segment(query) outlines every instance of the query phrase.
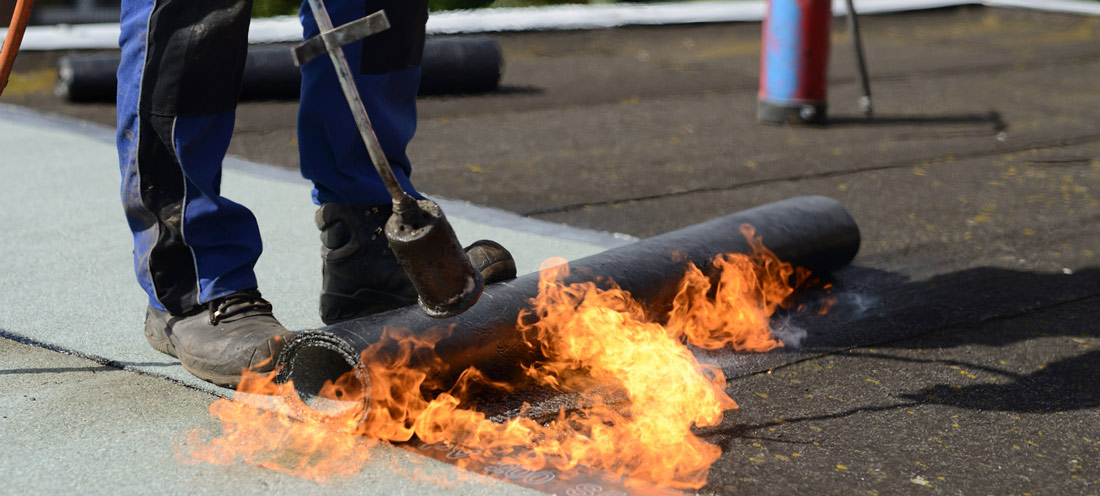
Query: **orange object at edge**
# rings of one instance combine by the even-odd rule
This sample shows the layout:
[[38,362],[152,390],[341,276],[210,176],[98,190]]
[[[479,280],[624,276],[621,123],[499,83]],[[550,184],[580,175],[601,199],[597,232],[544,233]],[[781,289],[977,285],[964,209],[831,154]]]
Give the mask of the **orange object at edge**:
[[3,45],[0,49],[0,95],[6,87],[21,41],[29,19],[33,0],[18,0]]

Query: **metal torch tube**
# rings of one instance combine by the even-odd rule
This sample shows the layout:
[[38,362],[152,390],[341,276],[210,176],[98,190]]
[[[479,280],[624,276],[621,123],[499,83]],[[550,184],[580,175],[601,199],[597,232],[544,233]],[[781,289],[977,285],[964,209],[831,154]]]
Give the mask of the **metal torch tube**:
[[347,100],[361,136],[374,166],[393,199],[395,204],[402,203],[415,202],[401,187],[375,134],[367,112],[357,89],[354,78],[338,40],[329,37],[334,28],[330,18],[322,0],[308,0],[308,2],[334,67],[340,85]]
[[[861,236],[854,220],[841,203],[824,196],[796,197],[754,208],[593,255],[570,263],[571,272],[565,283],[612,280],[644,304],[648,312],[655,317],[667,315],[689,260],[706,272],[715,256],[724,253],[747,253],[752,250],[739,229],[742,224],[752,224],[765,245],[784,261],[816,271],[826,271],[847,265],[858,251]],[[436,345],[435,352],[449,368],[444,382],[452,381],[463,370],[474,365],[496,380],[506,379],[535,358],[533,350],[523,342],[516,323],[522,310],[529,308],[529,300],[537,295],[539,274],[532,273],[508,282],[487,286],[479,302],[463,314],[445,319],[429,318],[414,305],[301,333],[287,344],[276,362],[281,368],[276,381],[292,380],[300,396],[308,402],[313,399],[323,383],[355,368],[363,350],[380,339],[385,328],[407,328],[418,334],[434,327],[452,327],[452,333]]]

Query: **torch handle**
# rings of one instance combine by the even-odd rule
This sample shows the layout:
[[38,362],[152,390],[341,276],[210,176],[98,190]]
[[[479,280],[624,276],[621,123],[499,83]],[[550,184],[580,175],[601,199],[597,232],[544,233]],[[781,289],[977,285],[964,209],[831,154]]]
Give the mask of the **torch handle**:
[[0,52],[0,95],[6,87],[11,71],[29,19],[33,0],[18,0],[16,4],[12,19]]
[[328,34],[335,29],[322,0],[307,0],[320,31],[320,36],[323,41],[333,63],[338,80],[350,107],[360,133],[374,166],[390,193],[395,203],[407,204],[415,201],[403,189],[394,174],[374,131],[350,69],[339,42]]

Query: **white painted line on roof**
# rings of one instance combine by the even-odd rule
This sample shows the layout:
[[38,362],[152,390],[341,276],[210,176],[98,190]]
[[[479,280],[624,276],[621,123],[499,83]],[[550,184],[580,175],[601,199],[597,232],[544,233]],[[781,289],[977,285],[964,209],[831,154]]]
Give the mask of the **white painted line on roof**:
[[992,7],[1006,7],[1021,8],[1066,13],[1089,15],[1100,15],[1100,3],[1094,2],[1073,1],[1067,0],[984,0],[984,5]]
[[[31,26],[26,29],[20,48],[21,51],[39,51],[77,49],[97,49],[118,48],[118,41],[120,30],[118,23],[103,23],[101,24],[64,25]],[[5,36],[8,29],[3,29]]]
[[303,28],[297,16],[278,16],[280,17],[263,18],[252,20],[249,29],[249,42],[253,44],[289,42],[300,42],[303,38]]
[[[648,25],[759,21],[763,18],[765,4],[763,0],[744,1],[708,1],[648,4],[603,4],[518,8],[485,9],[473,11],[450,11],[433,14],[428,21],[427,32],[432,35],[513,31],[598,29],[632,25]],[[34,26],[28,28],[21,46],[23,50],[106,49],[117,48],[119,25],[109,24]],[[253,20],[248,38],[251,43],[297,42],[301,40],[302,30],[296,15]],[[980,3],[980,0],[856,0],[857,12],[872,14]],[[844,13],[844,0],[834,0],[834,13]]]
[[[433,14],[428,21],[427,32],[432,35],[549,30],[574,30],[610,28],[633,25],[653,25],[760,21],[764,14],[765,0],[743,1],[706,1],[648,4],[585,4],[542,7],[486,9],[472,11],[450,11]],[[855,0],[856,11],[861,14],[879,14],[970,5],[1022,8],[1079,14],[1100,15],[1100,4],[1075,0]],[[118,47],[119,27],[117,23],[76,25],[34,26],[28,28],[21,46],[23,50],[110,49]],[[248,38],[251,44],[301,41],[302,30],[296,15],[253,20]],[[845,14],[845,0],[833,0],[834,15]]]
[[633,25],[679,24],[715,22],[757,21],[763,18],[765,4],[761,1],[743,2],[700,2],[657,4],[620,4],[566,5],[536,8],[505,8],[476,11],[454,11],[435,14],[429,19],[428,28],[430,33],[449,34],[475,32],[594,29]]
[[[583,4],[530,8],[504,8],[473,11],[452,11],[435,14],[429,19],[428,28],[430,34],[453,34],[479,32],[595,29],[637,25],[655,25],[760,21],[764,18],[766,1],[701,1],[657,4]],[[982,0],[855,0],[856,11],[861,14],[874,14],[929,9],[976,4],[980,5]],[[843,15],[847,13],[845,0],[833,0],[834,15]]]
[[[927,10],[972,5],[982,5],[982,0],[854,0],[854,6],[858,15],[865,15],[884,14],[910,11]],[[846,1],[842,0],[833,0],[832,9],[835,16],[847,15]]]

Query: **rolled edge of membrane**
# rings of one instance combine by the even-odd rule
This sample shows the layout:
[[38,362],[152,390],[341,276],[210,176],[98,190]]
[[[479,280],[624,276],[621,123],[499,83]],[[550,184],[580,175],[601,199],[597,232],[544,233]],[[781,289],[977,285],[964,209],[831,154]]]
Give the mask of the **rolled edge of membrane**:
[[[800,196],[762,205],[599,253],[571,263],[589,270],[621,263],[637,265],[646,261],[633,259],[656,254],[662,257],[691,243],[694,252],[711,240],[723,246],[749,247],[735,224],[748,223],[754,226],[764,245],[783,261],[818,271],[834,270],[850,263],[858,253],[861,237],[855,219],[839,201],[825,196]],[[317,391],[320,385],[355,367],[359,360],[359,352],[382,335],[382,329],[388,327],[418,329],[427,325],[446,325],[450,321],[461,346],[448,342],[440,352],[482,356],[480,349],[497,349],[499,344],[484,342],[505,334],[494,334],[507,324],[502,321],[516,315],[525,301],[536,294],[526,294],[537,290],[537,272],[500,285],[487,286],[486,306],[479,304],[452,320],[436,320],[425,317],[419,306],[404,307],[298,334],[284,348],[278,357],[277,366],[281,367],[276,382],[294,381],[299,392]],[[484,358],[499,361],[510,358],[495,354]],[[482,360],[455,355],[456,360],[473,362]],[[730,250],[706,250],[715,252],[710,257]],[[601,273],[591,273],[590,277],[607,276]]]
[[[351,370],[359,362],[359,356],[354,348],[346,341],[323,329],[303,331],[290,339],[278,355],[276,365],[279,369],[275,377],[275,382],[282,383],[292,380],[296,382],[307,381],[320,384],[327,380],[333,379],[332,370]],[[323,360],[311,360],[303,366],[300,362],[308,358],[301,355],[303,350],[327,352],[328,356]]]

